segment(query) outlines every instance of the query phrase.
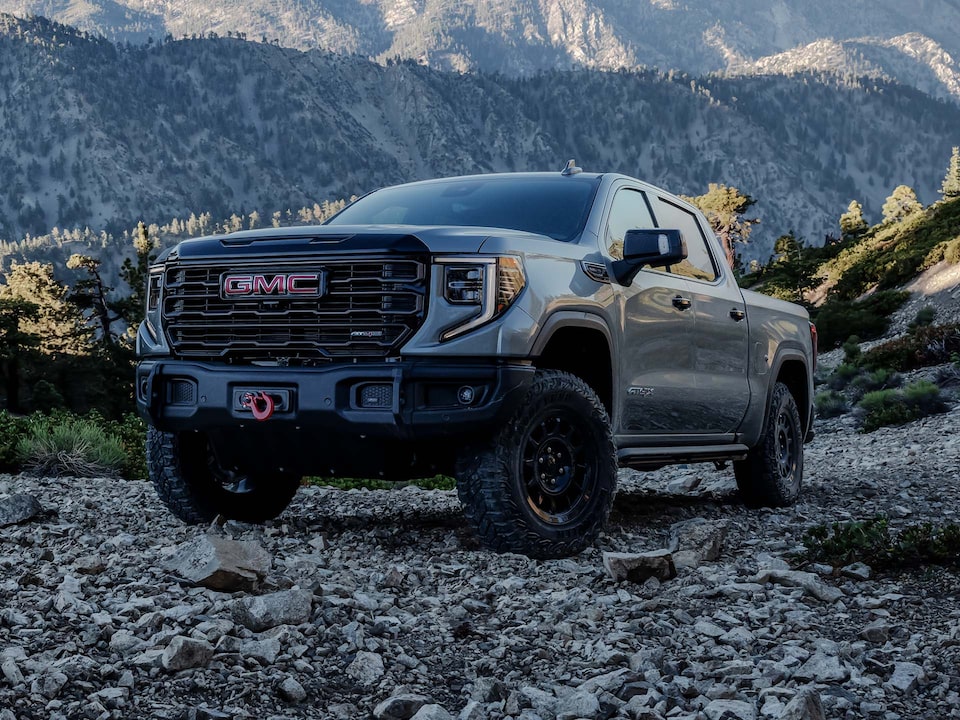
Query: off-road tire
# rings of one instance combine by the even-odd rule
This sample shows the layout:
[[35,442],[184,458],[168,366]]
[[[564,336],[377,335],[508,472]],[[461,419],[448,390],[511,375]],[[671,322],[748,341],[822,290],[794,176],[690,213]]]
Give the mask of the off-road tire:
[[735,475],[741,498],[745,505],[752,508],[769,507],[785,507],[793,504],[799,496],[803,472],[803,427],[795,399],[786,384],[777,382],[770,397],[763,434],[758,445],[752,449],[746,459],[734,463]]
[[146,444],[148,473],[159,497],[172,513],[188,524],[208,523],[219,514],[227,518],[250,523],[261,523],[279,516],[292,499],[299,485],[299,478],[287,475],[265,478],[248,479],[248,487],[241,492],[233,492],[217,476],[205,436],[198,433],[179,434],[159,431],[149,426]]
[[546,370],[537,372],[529,392],[512,417],[487,444],[464,452],[456,465],[457,488],[464,512],[482,543],[495,551],[520,553],[535,558],[571,557],[592,543],[603,528],[613,504],[617,478],[616,450],[608,413],[594,391],[582,379],[565,372]]

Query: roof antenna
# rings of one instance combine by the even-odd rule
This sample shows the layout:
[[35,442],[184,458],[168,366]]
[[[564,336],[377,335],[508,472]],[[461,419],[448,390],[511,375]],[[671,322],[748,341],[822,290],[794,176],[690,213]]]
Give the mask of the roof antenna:
[[582,168],[576,166],[576,162],[575,159],[570,159],[561,173],[562,176],[569,176],[577,174],[582,172]]

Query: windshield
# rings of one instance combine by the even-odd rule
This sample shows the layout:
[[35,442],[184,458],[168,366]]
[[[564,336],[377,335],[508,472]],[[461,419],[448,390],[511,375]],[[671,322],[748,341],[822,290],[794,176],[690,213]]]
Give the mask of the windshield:
[[570,241],[579,235],[586,221],[599,181],[599,177],[518,177],[502,176],[458,178],[436,182],[398,186],[379,190],[361,198],[327,222],[332,225],[361,225],[376,224],[472,226],[504,228],[542,234],[561,241]]

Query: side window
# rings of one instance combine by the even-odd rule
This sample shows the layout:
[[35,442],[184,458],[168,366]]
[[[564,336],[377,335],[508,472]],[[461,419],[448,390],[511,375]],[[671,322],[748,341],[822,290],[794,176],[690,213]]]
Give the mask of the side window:
[[656,227],[643,192],[625,188],[619,190],[614,198],[607,224],[605,242],[610,256],[615,259],[623,259],[623,252],[624,237],[627,230],[641,228],[648,229]]
[[695,215],[687,210],[661,197],[657,197],[657,214],[660,228],[679,229],[687,247],[688,257],[682,262],[669,268],[669,272],[693,279],[710,282],[715,280],[719,274],[707,244],[705,235]]

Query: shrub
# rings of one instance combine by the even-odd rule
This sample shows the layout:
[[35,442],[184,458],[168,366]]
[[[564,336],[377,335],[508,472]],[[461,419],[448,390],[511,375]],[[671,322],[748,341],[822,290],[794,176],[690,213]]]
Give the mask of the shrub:
[[861,373],[850,382],[848,389],[852,399],[856,402],[868,392],[879,390],[898,388],[902,386],[904,380],[900,374],[892,370],[881,368],[876,370]]
[[841,393],[833,390],[829,390],[817,394],[814,399],[817,416],[824,419],[836,417],[846,413],[849,409],[846,399]]
[[837,346],[853,334],[862,339],[873,339],[881,337],[889,326],[889,318],[910,297],[908,292],[887,290],[874,293],[868,297],[853,302],[831,298],[821,306],[814,317],[817,326],[820,347],[826,350]]
[[828,563],[837,568],[857,561],[866,563],[875,570],[897,570],[917,567],[929,564],[960,565],[960,525],[950,523],[939,527],[929,523],[912,524],[899,531],[892,531],[883,515],[872,519],[847,523],[835,523],[830,527],[819,525],[809,529],[803,537],[804,551],[796,558],[803,561]]
[[929,415],[944,412],[947,408],[936,385],[926,380],[920,380],[900,390],[893,389],[879,390],[866,393],[858,404],[858,412],[861,418],[862,430],[867,433],[884,426],[898,426]]
[[827,381],[828,386],[834,390],[842,390],[860,373],[860,369],[855,365],[846,363],[842,363],[837,367],[829,377]]
[[953,354],[960,353],[960,325],[956,324],[949,325],[931,326],[918,328],[914,333],[879,345],[864,353],[861,363],[864,367],[874,368],[885,367],[903,371],[949,363]]
[[918,311],[913,321],[909,324],[908,329],[913,332],[922,327],[926,327],[932,325],[936,315],[936,310],[933,306],[927,305]]
[[21,465],[17,448],[20,441],[29,430],[29,418],[13,415],[5,410],[0,410],[0,472],[19,472]]
[[93,420],[61,414],[50,416],[33,416],[28,431],[18,442],[17,449],[24,470],[33,474],[54,477],[66,476],[87,477],[116,476],[127,461],[127,455],[119,438],[107,432]]
[[851,335],[842,346],[844,353],[844,363],[856,366],[862,353],[860,346],[860,338],[855,335]]
[[121,476],[126,479],[135,480],[146,479],[148,475],[145,450],[146,442],[146,425],[140,417],[134,413],[126,413],[120,421],[106,420],[93,411],[88,417],[94,418],[108,434],[118,438],[127,458],[120,470]]
[[934,378],[935,384],[942,389],[945,388],[953,388],[960,387],[960,368],[956,364],[952,364],[939,368]]
[[63,408],[65,404],[64,398],[59,391],[53,384],[46,380],[41,379],[34,384],[31,394],[31,403],[34,409],[47,414],[55,409]]

